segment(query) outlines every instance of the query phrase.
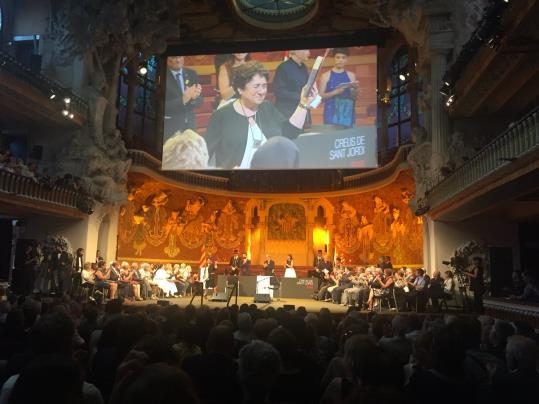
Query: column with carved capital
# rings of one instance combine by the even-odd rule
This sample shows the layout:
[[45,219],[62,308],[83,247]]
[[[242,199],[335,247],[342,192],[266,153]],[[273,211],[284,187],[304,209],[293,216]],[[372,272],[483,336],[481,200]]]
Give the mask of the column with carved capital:
[[264,262],[266,254],[267,254],[266,249],[266,245],[267,239],[266,241],[267,229],[267,221],[266,219],[267,211],[259,211],[259,221],[258,225],[259,233],[259,257],[260,263]]
[[445,105],[446,99],[439,91],[443,83],[442,80],[447,68],[447,58],[449,51],[453,48],[454,36],[451,20],[451,12],[449,2],[445,2],[437,0],[427,2],[426,10],[428,15],[429,27],[430,59],[430,79],[432,87],[431,100],[431,125],[430,129],[432,148],[431,167],[431,171],[435,184],[440,178],[440,169],[446,162],[446,146],[448,142],[450,134],[450,128],[449,117]]

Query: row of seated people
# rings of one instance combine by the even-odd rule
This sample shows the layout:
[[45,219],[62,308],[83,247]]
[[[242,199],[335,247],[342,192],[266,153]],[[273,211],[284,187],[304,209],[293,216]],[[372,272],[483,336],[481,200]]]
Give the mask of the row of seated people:
[[452,271],[445,271],[443,279],[439,272],[435,271],[432,277],[428,276],[422,268],[413,269],[409,268],[396,269],[389,268],[359,267],[355,268],[343,267],[325,275],[321,282],[319,290],[315,296],[317,300],[331,301],[336,304],[341,304],[345,306],[357,306],[361,308],[372,310],[376,299],[388,299],[400,312],[414,309],[420,312],[424,312],[428,301],[430,298],[434,310],[438,312],[440,300],[453,300],[455,295],[455,283]]
[[97,264],[88,262],[84,264],[82,275],[82,288],[89,288],[103,293],[108,290],[108,298],[113,299],[119,297],[135,300],[151,299],[161,295],[165,297],[182,297],[193,293],[195,283],[202,283],[204,289],[214,289],[214,275],[209,273],[210,262],[202,266],[199,272],[193,273],[191,266],[184,264],[167,264],[163,265],[144,263],[140,264],[134,263],[112,261],[107,268],[102,261]]

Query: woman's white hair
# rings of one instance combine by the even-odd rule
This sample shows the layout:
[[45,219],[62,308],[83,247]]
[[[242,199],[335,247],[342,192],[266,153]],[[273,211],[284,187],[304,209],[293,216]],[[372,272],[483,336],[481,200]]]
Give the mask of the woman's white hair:
[[206,142],[203,137],[192,130],[188,129],[183,132],[178,131],[170,138],[166,141],[163,147],[162,166],[162,170],[193,169],[204,169],[208,168],[208,164],[209,156]]

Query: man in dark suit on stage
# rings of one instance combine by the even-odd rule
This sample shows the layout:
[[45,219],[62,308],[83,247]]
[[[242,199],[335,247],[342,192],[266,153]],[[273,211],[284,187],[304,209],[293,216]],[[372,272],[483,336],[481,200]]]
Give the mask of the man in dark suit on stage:
[[266,255],[266,260],[264,261],[263,270],[264,268],[264,273],[266,276],[270,276],[274,274],[275,265],[275,261],[268,255]]
[[234,255],[230,258],[229,265],[230,265],[229,272],[232,275],[236,275],[238,274],[241,263],[241,258],[240,258],[237,250],[234,250]]
[[251,261],[247,258],[247,254],[243,252],[242,257],[241,263],[240,265],[241,275],[243,276],[250,275],[250,269]]
[[166,89],[165,112],[164,137],[164,143],[169,138],[177,131],[183,131],[190,128],[196,132],[194,108],[199,107],[203,101],[201,94],[202,87],[199,83],[197,74],[194,70],[184,67],[184,56],[169,56],[167,60]]

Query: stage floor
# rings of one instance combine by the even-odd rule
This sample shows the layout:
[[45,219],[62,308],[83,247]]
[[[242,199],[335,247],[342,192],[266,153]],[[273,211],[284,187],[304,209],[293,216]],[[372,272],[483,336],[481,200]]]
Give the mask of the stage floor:
[[[348,309],[348,307],[328,302],[317,301],[313,299],[295,299],[291,298],[275,299],[270,303],[254,303],[254,298],[239,296],[237,303],[239,305],[246,303],[247,304],[256,304],[259,309],[264,309],[270,306],[276,308],[282,307],[285,305],[294,305],[296,309],[301,306],[305,307],[308,312],[318,313],[321,308],[327,308],[333,313],[345,313]],[[191,297],[177,297],[175,298],[169,298],[140,301],[131,301],[127,300],[123,303],[130,306],[144,306],[157,303],[159,301],[166,301],[171,305],[177,305],[181,307],[187,306],[191,302]],[[203,304],[211,308],[222,307],[226,307],[227,302],[212,302],[214,301],[204,299]],[[193,301],[192,304],[196,306],[201,306],[201,301],[200,297],[196,297]],[[384,312],[393,314],[396,312],[384,310]],[[235,302],[234,298],[232,298],[230,304],[234,304]]]

